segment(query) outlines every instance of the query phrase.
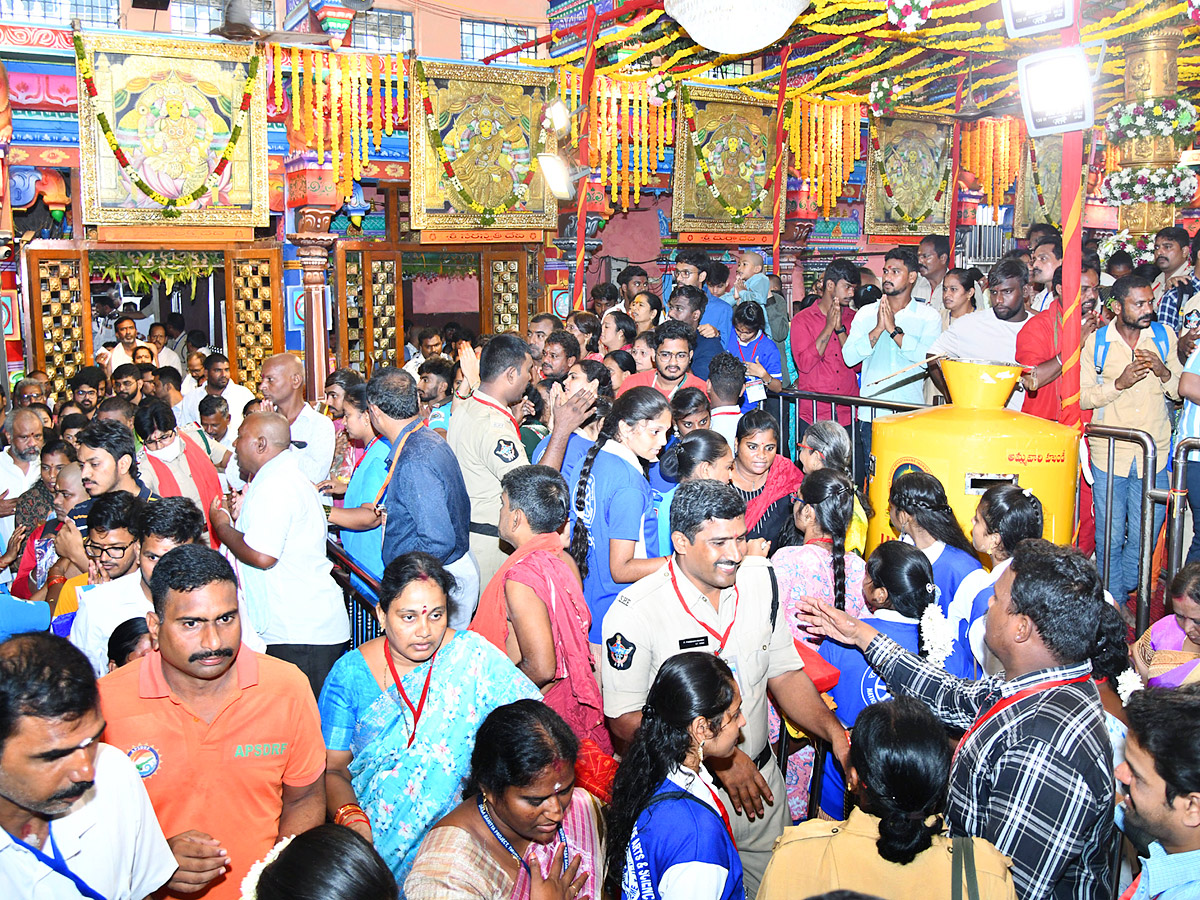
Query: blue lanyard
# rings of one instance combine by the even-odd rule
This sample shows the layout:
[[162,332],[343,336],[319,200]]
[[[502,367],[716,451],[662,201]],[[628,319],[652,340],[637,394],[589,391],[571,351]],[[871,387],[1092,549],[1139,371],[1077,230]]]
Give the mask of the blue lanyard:
[[71,872],[66,863],[53,838],[52,830],[48,827],[49,846],[54,856],[48,856],[37,848],[29,844],[22,842],[26,848],[40,861],[59,874],[70,880],[82,896],[94,900],[107,900],[104,896],[90,887],[83,879]]
[[[516,851],[512,845],[501,833],[495,825],[485,807],[484,800],[481,793],[477,801],[478,807],[482,820],[500,844],[528,873],[529,865]],[[563,829],[560,825],[558,836],[564,847],[562,870],[564,876],[566,874],[570,857],[568,843]]]

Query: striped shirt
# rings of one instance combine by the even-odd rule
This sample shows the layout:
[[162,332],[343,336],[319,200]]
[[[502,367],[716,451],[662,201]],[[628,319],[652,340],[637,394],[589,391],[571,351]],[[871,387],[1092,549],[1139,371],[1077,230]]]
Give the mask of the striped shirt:
[[[947,817],[952,835],[983,837],[1012,859],[1014,880],[1019,900],[1100,900],[1108,897],[1113,795],[1112,753],[1097,689],[1090,680],[1041,690],[983,720],[963,743],[951,769]],[[973,682],[961,680],[907,651],[882,634],[874,638],[864,654],[893,691],[922,699],[945,724],[965,731],[973,726],[1000,700],[1044,682],[1069,679],[1090,673],[1090,663],[1038,670],[1008,681],[995,677]]]

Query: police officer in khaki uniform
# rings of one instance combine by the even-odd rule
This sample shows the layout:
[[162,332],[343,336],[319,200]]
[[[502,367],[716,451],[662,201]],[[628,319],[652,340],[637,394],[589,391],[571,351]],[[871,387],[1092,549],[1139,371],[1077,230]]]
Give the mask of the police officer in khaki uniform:
[[740,686],[746,723],[742,745],[730,760],[710,760],[710,768],[722,787],[722,799],[732,811],[733,834],[743,865],[747,897],[755,897],[775,841],[788,823],[785,780],[773,760],[768,739],[768,688],[787,718],[806,731],[829,740],[840,760],[846,761],[849,747],[845,732],[806,675],[787,623],[777,614],[772,624],[773,588],[768,562],[759,557],[743,557],[746,548],[745,503],[730,486],[704,480],[683,483],[677,490],[670,511],[676,554],[666,567],[623,590],[604,617],[605,650],[602,677],[605,716],[618,742],[627,742],[639,724],[646,694],[664,660],[680,652],[701,650],[717,653],[729,664]]
[[501,479],[510,469],[529,464],[520,436],[518,419],[508,409],[522,398],[531,380],[533,361],[529,345],[515,334],[502,334],[494,336],[483,349],[479,362],[480,384],[469,400],[460,404],[452,414],[446,438],[458,460],[471,501],[470,546],[480,567],[480,584],[485,586],[503,563],[509,552],[500,545],[498,526],[501,504]]

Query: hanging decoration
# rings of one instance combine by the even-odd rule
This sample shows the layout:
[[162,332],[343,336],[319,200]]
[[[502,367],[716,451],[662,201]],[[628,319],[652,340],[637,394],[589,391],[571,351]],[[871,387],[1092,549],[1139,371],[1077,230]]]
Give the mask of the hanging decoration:
[[665,75],[660,72],[656,72],[650,76],[646,84],[649,91],[650,102],[656,106],[672,103],[676,96],[674,81],[669,74]]
[[984,195],[986,204],[998,208],[1004,204],[1006,194],[1015,181],[1020,171],[1022,150],[1025,144],[1025,130],[1023,120],[1009,117],[1002,119],[985,119],[963,124],[960,130],[960,168],[969,171],[976,177],[978,188]]
[[828,215],[853,171],[855,162],[860,156],[859,134],[861,107],[857,101],[847,103],[818,101],[813,98],[802,98],[791,102],[788,129],[789,149],[793,156],[793,166],[800,177],[808,182],[809,195],[817,200],[824,215]]
[[273,73],[272,81],[274,97],[273,103],[276,110],[282,113],[284,100],[283,87],[283,64],[284,48],[279,45],[272,45]]
[[[589,106],[588,125],[589,164],[598,174],[600,186],[608,193],[611,203],[626,211],[640,202],[642,189],[649,185],[673,140],[672,103],[661,98],[675,97],[675,87],[656,88],[651,81],[621,81],[595,75]],[[565,81],[560,82],[560,94],[567,101],[582,103],[581,84],[576,76],[569,74]],[[573,118],[572,145],[577,147],[579,135]]]
[[298,69],[299,70],[298,55],[294,50],[290,52],[290,60],[292,69],[289,81],[290,85],[290,100],[293,131],[299,134],[301,129],[300,110],[300,99]]
[[370,57],[369,61],[372,75],[371,116],[371,121],[373,136],[373,145],[376,152],[380,152],[382,145],[383,129],[381,100],[382,92],[382,60],[378,57]]
[[324,104],[326,90],[324,80],[326,54],[322,51],[318,51],[314,53],[315,88],[314,92],[315,100],[315,107],[313,116],[316,141],[316,152],[318,164],[324,164],[325,118]]
[[[193,190],[178,197],[170,198],[157,191],[144,181],[119,144],[105,114],[97,110],[96,117],[104,138],[114,155],[125,177],[143,194],[163,207],[162,213],[165,218],[179,218],[180,208],[189,206],[217,187],[235,151],[248,117],[261,56],[257,53],[250,59],[241,99],[235,108],[229,136],[215,166],[202,184]],[[93,67],[87,54],[82,35],[75,31],[73,41],[79,74],[83,79],[88,98],[96,98],[98,94]]]
[[892,81],[889,77],[885,76],[872,82],[868,94],[868,105],[870,113],[875,116],[889,115],[893,110],[895,103],[895,94]]
[[1191,200],[1197,189],[1197,178],[1190,168],[1182,165],[1169,168],[1160,167],[1152,168],[1122,169],[1107,176],[1101,184],[1100,197],[1110,205],[1123,206],[1142,202],[1185,203]]
[[427,136],[437,158],[443,169],[446,180],[468,208],[480,215],[480,223],[484,228],[495,224],[496,216],[511,210],[528,197],[531,183],[537,171],[537,157],[545,148],[547,141],[547,132],[544,126],[539,129],[538,137],[531,148],[530,165],[523,178],[499,204],[487,207],[473,198],[457,175],[442,140],[424,72],[423,63],[414,60],[412,68],[413,85],[420,99]]
[[1153,244],[1154,236],[1150,234],[1139,234],[1135,239],[1127,229],[1123,229],[1115,234],[1109,235],[1100,241],[1098,251],[1102,261],[1106,264],[1113,254],[1122,250],[1130,255],[1135,265],[1146,263],[1155,263],[1155,253]]
[[886,0],[885,7],[887,21],[903,31],[912,32],[922,27],[930,17],[933,4],[932,0]]
[[914,214],[900,207],[895,198],[893,188],[888,178],[875,120],[870,119],[870,137],[877,174],[892,212],[909,226],[914,227],[922,222],[932,214],[934,208],[941,200],[949,184],[952,158],[948,146],[943,145],[940,155],[943,161],[942,173],[933,199],[920,213]]
[[1061,230],[1061,223],[1055,221],[1047,204],[1042,186],[1035,145],[1032,138],[1027,140],[1031,174],[1036,198],[1044,220],[1055,228]]

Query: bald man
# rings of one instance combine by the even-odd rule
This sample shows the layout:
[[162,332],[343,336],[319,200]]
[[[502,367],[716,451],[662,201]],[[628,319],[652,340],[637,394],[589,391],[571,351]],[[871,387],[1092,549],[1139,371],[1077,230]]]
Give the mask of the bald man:
[[[28,408],[18,407],[9,417],[4,426],[10,443],[6,451],[0,454],[0,546],[6,547],[13,534],[15,523],[15,514],[18,498],[36,482],[40,475],[40,456],[44,441],[44,433],[41,419],[36,412]],[[6,566],[0,569],[0,584],[8,584],[12,579],[11,570]]]
[[287,418],[277,412],[259,412],[248,415],[240,426],[235,446],[238,463],[251,480],[238,500],[236,494],[231,512],[219,497],[213,500],[209,516],[220,540],[240,562],[241,585],[251,621],[248,625],[266,642],[268,654],[296,664],[309,679],[315,696],[319,696],[326,675],[348,646],[350,631],[342,592],[331,576],[331,565],[326,556],[327,525],[321,501],[311,479],[300,469],[298,455],[288,450],[293,439]]
[[260,383],[260,391],[264,398],[263,409],[277,412],[285,417],[290,426],[290,436],[300,469],[314,484],[329,478],[335,443],[335,434],[332,420],[318,413],[304,401],[305,373],[300,359],[293,354],[285,353],[270,357],[263,364]]

